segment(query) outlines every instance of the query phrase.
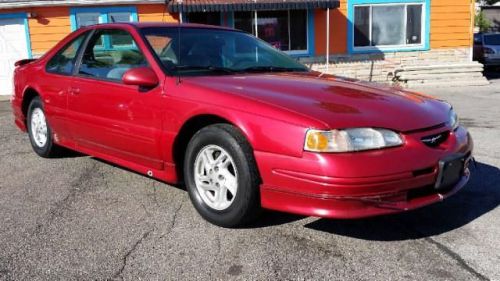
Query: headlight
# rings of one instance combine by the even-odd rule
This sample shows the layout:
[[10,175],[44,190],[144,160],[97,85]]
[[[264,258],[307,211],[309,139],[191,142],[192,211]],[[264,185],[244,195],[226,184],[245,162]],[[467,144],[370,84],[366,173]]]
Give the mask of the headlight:
[[403,141],[400,135],[396,132],[385,129],[363,128],[353,128],[351,129],[324,131],[311,129],[307,131],[304,150],[315,152],[342,152],[359,151],[399,146],[403,144]]
[[458,116],[454,111],[453,109],[450,109],[448,121],[448,126],[449,124],[452,128],[452,130],[455,130],[459,125],[459,120]]

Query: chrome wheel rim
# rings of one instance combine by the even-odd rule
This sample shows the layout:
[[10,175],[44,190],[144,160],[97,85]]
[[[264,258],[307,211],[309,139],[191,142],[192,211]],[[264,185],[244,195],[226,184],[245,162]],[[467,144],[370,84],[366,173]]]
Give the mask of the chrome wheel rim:
[[227,209],[234,202],[238,187],[238,175],[236,167],[232,158],[226,150],[216,145],[208,145],[200,150],[196,158],[194,165],[194,177],[197,190],[203,202],[211,208],[219,211]]
[[37,146],[41,148],[45,146],[47,142],[47,128],[46,119],[43,111],[39,108],[35,108],[32,113],[30,123],[31,121],[31,128],[30,133],[31,131],[32,138]]

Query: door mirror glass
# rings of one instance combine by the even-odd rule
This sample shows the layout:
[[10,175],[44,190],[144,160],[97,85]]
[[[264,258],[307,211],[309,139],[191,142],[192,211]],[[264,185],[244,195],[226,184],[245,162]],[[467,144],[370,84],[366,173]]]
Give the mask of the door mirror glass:
[[122,78],[123,83],[127,85],[135,85],[140,87],[149,88],[153,88],[159,84],[158,78],[155,73],[151,68],[147,67],[140,67],[134,68],[129,70],[125,72]]

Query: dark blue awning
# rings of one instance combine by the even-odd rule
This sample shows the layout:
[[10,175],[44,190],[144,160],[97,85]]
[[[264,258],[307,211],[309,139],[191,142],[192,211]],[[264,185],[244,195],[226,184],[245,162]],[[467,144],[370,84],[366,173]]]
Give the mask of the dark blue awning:
[[267,10],[289,10],[312,9],[331,9],[338,8],[340,4],[339,0],[260,0],[191,0],[167,0],[168,10],[175,13],[184,12],[217,12]]

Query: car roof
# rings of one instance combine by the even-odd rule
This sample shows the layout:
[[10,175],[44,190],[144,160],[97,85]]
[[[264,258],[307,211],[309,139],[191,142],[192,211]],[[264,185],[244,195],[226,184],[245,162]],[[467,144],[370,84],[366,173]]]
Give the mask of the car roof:
[[128,22],[124,23],[114,23],[98,24],[86,26],[87,29],[105,28],[114,27],[120,27],[133,26],[139,29],[143,28],[156,27],[170,27],[193,28],[201,28],[219,30],[227,30],[234,31],[235,29],[227,27],[201,24],[191,23],[175,23],[153,22]]

